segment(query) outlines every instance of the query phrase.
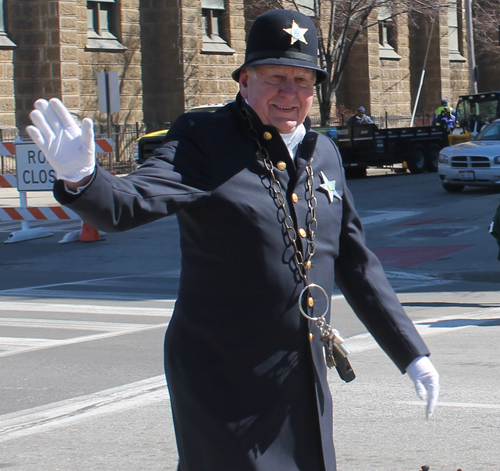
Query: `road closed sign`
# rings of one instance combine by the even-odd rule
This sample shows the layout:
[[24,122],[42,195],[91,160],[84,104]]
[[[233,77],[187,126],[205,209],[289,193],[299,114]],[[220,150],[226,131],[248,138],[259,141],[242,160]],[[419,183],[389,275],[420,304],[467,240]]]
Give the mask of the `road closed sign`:
[[18,191],[43,191],[52,190],[54,184],[56,180],[56,174],[54,170],[47,161],[42,151],[32,142],[28,143],[15,143],[15,149],[17,165],[18,187]]

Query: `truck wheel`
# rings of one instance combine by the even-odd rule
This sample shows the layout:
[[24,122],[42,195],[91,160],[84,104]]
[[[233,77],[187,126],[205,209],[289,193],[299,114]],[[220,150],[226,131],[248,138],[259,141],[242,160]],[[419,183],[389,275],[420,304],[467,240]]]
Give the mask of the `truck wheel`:
[[427,147],[426,158],[426,168],[428,172],[437,172],[438,170],[439,153],[441,149],[440,145],[436,143],[432,143]]
[[407,162],[408,168],[412,174],[418,174],[423,172],[426,168],[426,161],[424,147],[419,144],[411,149],[409,157]]
[[462,191],[464,189],[465,185],[456,185],[447,183],[443,183],[442,185],[444,190],[451,193],[458,193]]

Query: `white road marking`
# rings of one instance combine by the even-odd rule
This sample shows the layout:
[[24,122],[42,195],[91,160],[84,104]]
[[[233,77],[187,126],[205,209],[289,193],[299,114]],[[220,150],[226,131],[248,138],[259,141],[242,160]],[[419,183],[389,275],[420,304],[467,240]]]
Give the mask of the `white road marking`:
[[[0,296],[26,296],[47,297],[56,298],[56,297],[81,299],[89,295],[88,291],[81,290],[59,289],[62,287],[93,287],[97,286],[104,289],[107,287],[132,288],[123,293],[115,291],[91,291],[92,298],[97,299],[128,300],[134,300],[157,299],[150,293],[141,292],[137,287],[137,283],[127,282],[127,280],[137,280],[143,278],[179,277],[180,273],[178,269],[165,272],[140,275],[130,275],[91,279],[72,282],[33,286],[12,289],[0,290]],[[171,302],[174,299],[166,299]]]
[[23,312],[36,312],[67,313],[79,313],[86,314],[109,315],[134,316],[163,317],[168,318],[172,316],[173,309],[165,308],[155,308],[135,307],[115,306],[93,305],[84,304],[80,305],[49,303],[5,302],[0,302],[0,311]]
[[0,326],[9,327],[21,327],[25,328],[29,327],[38,328],[57,329],[80,330],[90,330],[105,331],[123,332],[150,327],[152,324],[123,323],[107,322],[82,321],[66,320],[37,319],[21,318],[4,318],[0,317]]
[[0,416],[0,442],[22,437],[55,429],[101,415],[119,412],[127,409],[139,407],[161,401],[169,401],[165,378],[162,374],[155,377],[88,395]]
[[104,333],[79,336],[60,340],[56,339],[34,338],[0,337],[0,357],[46,349],[97,340],[148,330],[167,327],[172,314],[173,310],[168,308],[146,308],[88,305],[74,305],[50,303],[0,302],[0,312],[26,312],[80,314],[132,316],[162,318],[166,321],[159,324],[149,324],[106,322],[51,319],[21,318],[0,317],[0,326],[7,327],[93,331],[99,331]]
[[[451,402],[438,402],[437,407],[442,408],[442,407],[457,408],[467,408],[488,409],[492,409],[496,410],[500,409],[500,404],[471,403]],[[426,401],[395,401],[399,404],[419,406],[426,406]]]
[[412,210],[414,211],[371,211],[369,212],[379,213],[372,216],[360,217],[361,221],[364,226],[372,224],[376,224],[382,222],[411,217],[421,213],[421,211]]
[[113,323],[109,323],[110,325],[109,331],[104,333],[88,335],[59,340],[42,339],[42,342],[33,342],[30,346],[26,339],[20,339],[19,344],[15,345],[15,338],[10,337],[8,342],[3,343],[0,337],[0,349],[5,351],[0,352],[0,358],[10,356],[17,354],[70,345],[97,340],[115,337],[123,335],[161,328],[166,328],[169,323],[153,324],[127,324],[131,327],[128,329],[119,328],[113,332]]
[[[419,321],[414,321],[417,330],[422,337],[428,337],[445,333],[455,332],[459,330],[479,325],[490,319],[497,319],[500,312],[500,308],[484,308],[486,309],[477,310],[465,313],[436,318],[423,319]],[[351,353],[367,351],[372,349],[379,348],[371,334],[367,333],[353,336],[345,340],[346,344]],[[445,326],[440,327],[437,323],[447,321],[456,321],[461,319],[468,320],[463,325]]]
[[150,292],[144,292],[134,293],[129,291],[122,293],[115,291],[96,291],[74,290],[60,290],[50,289],[46,290],[37,288],[29,288],[25,289],[17,289],[1,291],[0,295],[19,296],[45,298],[57,298],[80,299],[85,299],[90,297],[96,300],[134,301],[143,301],[147,300],[162,301],[174,301],[176,296],[167,297],[164,295],[160,298]]

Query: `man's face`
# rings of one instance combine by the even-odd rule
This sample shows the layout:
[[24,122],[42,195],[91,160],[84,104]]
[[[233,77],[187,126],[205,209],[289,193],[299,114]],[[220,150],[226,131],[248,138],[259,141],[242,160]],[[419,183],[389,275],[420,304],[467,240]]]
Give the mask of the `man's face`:
[[315,74],[313,70],[300,67],[268,65],[259,65],[250,69],[246,68],[241,71],[239,83],[241,96],[248,100],[249,104],[257,114],[264,124],[271,125],[277,128],[279,132],[285,134],[293,132],[304,120],[312,106],[315,80]]

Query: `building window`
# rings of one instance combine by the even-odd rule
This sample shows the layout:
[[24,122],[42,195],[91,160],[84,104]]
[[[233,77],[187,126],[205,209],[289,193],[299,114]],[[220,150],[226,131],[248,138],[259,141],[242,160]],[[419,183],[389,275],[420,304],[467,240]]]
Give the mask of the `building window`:
[[116,20],[118,16],[116,0],[87,0],[87,34],[88,38],[87,49],[97,50],[101,50],[105,49],[109,50],[126,49],[118,40],[116,34]]
[[398,60],[402,57],[396,52],[397,44],[397,30],[391,17],[391,13],[389,9],[384,7],[378,7],[378,14],[379,36],[379,55],[380,59],[385,59]]
[[235,52],[228,44],[229,40],[229,30],[228,19],[225,11],[224,0],[202,0],[203,41],[202,52],[208,53],[231,54]]
[[307,16],[312,17],[316,16],[316,9],[315,1],[317,0],[298,0],[296,3],[298,11],[302,13]]
[[5,11],[4,0],[0,0],[0,48],[11,48],[16,46],[16,44],[10,40],[7,36],[5,16]]
[[460,6],[458,0],[448,0],[448,34],[449,48],[450,60],[455,61],[465,61],[466,59],[462,56],[461,39],[461,30],[460,26],[461,22]]

